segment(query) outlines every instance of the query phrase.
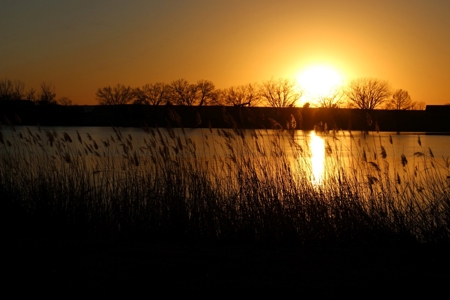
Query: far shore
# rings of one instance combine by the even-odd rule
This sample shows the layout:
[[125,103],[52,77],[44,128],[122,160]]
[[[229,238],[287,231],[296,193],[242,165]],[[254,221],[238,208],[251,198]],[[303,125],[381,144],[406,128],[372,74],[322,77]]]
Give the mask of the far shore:
[[427,110],[375,110],[365,111],[358,109],[328,108],[308,108],[288,107],[284,108],[258,107],[208,106],[177,106],[121,105],[99,106],[55,106],[17,105],[0,103],[0,107],[3,113],[1,117],[1,124],[8,124],[32,126],[36,125],[47,126],[81,126],[152,127],[217,128],[275,129],[320,130],[353,130],[376,131],[411,132],[427,132],[427,134],[450,134],[450,106],[427,106]]

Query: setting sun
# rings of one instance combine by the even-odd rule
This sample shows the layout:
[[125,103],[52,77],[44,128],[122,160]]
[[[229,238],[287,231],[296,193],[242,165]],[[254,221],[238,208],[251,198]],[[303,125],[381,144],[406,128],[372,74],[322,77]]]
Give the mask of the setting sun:
[[318,97],[322,97],[326,96],[331,93],[338,87],[343,84],[343,76],[339,72],[332,68],[327,66],[315,65],[317,66],[312,66],[299,73],[297,80],[304,91],[304,98],[305,102],[315,102]]

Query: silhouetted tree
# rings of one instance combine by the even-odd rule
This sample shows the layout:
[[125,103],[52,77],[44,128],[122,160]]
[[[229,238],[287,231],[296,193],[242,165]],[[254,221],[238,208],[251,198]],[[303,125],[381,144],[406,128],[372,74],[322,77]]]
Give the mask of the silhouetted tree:
[[413,108],[414,103],[411,98],[408,92],[402,89],[398,89],[394,91],[394,92],[391,99],[386,102],[386,109],[399,110],[409,110]]
[[259,94],[256,86],[252,84],[246,84],[248,85],[233,86],[229,88],[225,89],[220,92],[219,101],[220,104],[238,106],[257,106],[260,102],[261,98]]
[[135,103],[139,104],[154,105],[161,105],[166,103],[169,96],[170,87],[164,83],[159,82],[152,84],[147,84],[135,90],[136,94],[136,99]]
[[113,87],[109,86],[97,89],[96,96],[98,101],[100,105],[121,105],[126,104],[131,102],[135,99],[136,95],[135,90],[129,86],[125,86],[120,84]]
[[277,107],[291,107],[295,105],[302,95],[302,91],[297,88],[295,81],[286,79],[281,79],[275,80],[271,79],[273,80],[266,81],[261,84],[259,88],[259,94],[262,100],[266,102],[268,106]]
[[57,100],[58,105],[59,104],[65,106],[71,106],[73,104],[72,100],[67,97],[62,97]]
[[345,94],[349,100],[349,104],[364,110],[373,110],[381,105],[389,98],[391,94],[389,85],[387,81],[380,80],[371,78],[359,78],[350,82],[345,92]]
[[36,97],[36,90],[32,88],[30,88],[24,95],[24,99],[27,100],[31,101],[36,102],[37,98]]
[[188,80],[183,79],[179,79],[174,81],[170,84],[170,101],[178,105],[182,105],[193,106],[196,100],[197,86],[194,84],[189,84]]
[[192,106],[196,105],[199,106],[209,105],[217,102],[217,91],[214,85],[211,81],[205,80],[200,80],[195,84],[190,84],[187,80],[183,79],[179,79],[174,81],[170,85],[170,101],[177,105],[183,105]]
[[23,99],[24,95],[25,85],[22,81],[17,80],[13,81],[9,79],[3,79],[1,80],[0,81],[0,101],[5,100],[3,101],[19,100]]
[[323,95],[319,96],[315,99],[319,106],[319,107],[328,108],[338,108],[343,97],[343,92],[341,88],[336,88],[332,90],[326,95]]
[[211,81],[205,80],[199,80],[196,85],[196,101],[195,101],[198,106],[210,105],[212,103],[216,101],[217,97],[217,92],[214,85]]
[[424,102],[413,102],[412,107],[411,109],[414,110],[425,110],[426,108],[426,103]]
[[56,93],[55,91],[56,89],[54,85],[50,83],[44,82],[42,82],[40,86],[40,92],[38,96],[37,103],[40,105],[51,105],[56,104]]

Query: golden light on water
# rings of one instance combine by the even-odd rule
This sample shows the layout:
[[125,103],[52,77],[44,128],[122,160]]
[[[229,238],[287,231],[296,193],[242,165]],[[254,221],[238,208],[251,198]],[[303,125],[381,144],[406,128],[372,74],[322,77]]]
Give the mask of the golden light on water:
[[311,182],[316,185],[320,185],[323,181],[325,165],[325,142],[323,138],[317,135],[312,131],[309,138],[309,145],[311,153]]

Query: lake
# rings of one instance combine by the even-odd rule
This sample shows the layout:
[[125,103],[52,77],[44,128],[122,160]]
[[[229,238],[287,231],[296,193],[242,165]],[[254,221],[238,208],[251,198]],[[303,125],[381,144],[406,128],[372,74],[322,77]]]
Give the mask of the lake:
[[[300,172],[307,172],[311,182],[317,185],[323,184],[328,178],[336,176],[337,171],[344,169],[364,181],[367,176],[367,166],[392,177],[419,172],[426,173],[431,168],[444,178],[450,175],[449,163],[450,151],[450,135],[429,135],[423,132],[419,133],[372,132],[368,134],[357,132],[340,131],[336,132],[320,133],[313,131],[298,131],[282,132],[275,130],[247,130],[234,133],[231,129],[150,129],[145,130],[138,128],[83,127],[17,127],[13,129],[7,126],[2,129],[4,139],[11,142],[20,140],[20,136],[24,137],[30,134],[38,136],[42,139],[43,149],[51,149],[48,140],[49,133],[53,133],[57,140],[68,140],[67,135],[73,141],[73,145],[81,152],[87,143],[94,143],[84,151],[87,156],[122,157],[123,153],[117,150],[111,151],[109,144],[118,142],[122,148],[132,150],[144,157],[146,152],[142,149],[148,149],[151,142],[156,150],[161,143],[166,143],[174,149],[179,145],[185,149],[189,147],[189,151],[177,151],[176,155],[207,162],[211,160],[229,158],[234,156],[255,157],[267,155],[275,157],[283,156],[288,158],[291,168]],[[1,152],[7,151],[8,147],[2,146]],[[363,168],[365,173],[358,175]]]

